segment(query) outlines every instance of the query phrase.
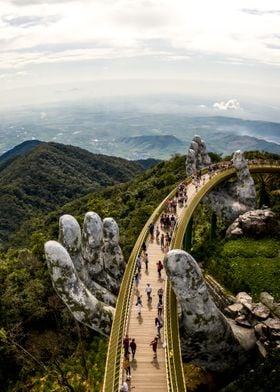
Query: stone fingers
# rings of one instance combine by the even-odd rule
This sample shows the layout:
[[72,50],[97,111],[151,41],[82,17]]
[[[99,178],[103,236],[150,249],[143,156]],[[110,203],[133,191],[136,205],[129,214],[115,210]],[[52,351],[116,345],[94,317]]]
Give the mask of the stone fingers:
[[104,243],[103,247],[104,255],[104,267],[107,272],[112,275],[115,279],[120,280],[124,272],[125,266],[123,255],[121,249],[119,245],[119,228],[116,222],[113,218],[105,218],[103,221],[103,227]]
[[89,269],[89,273],[92,278],[96,274],[100,273],[104,269],[103,262],[103,253],[102,255],[101,250],[103,243],[103,226],[102,221],[99,215],[94,212],[87,212],[84,219],[82,235],[82,254],[83,258],[86,262]]
[[54,287],[60,297],[77,320],[83,323],[93,329],[105,335],[109,335],[114,312],[114,308],[105,304],[97,299],[86,287],[77,274],[68,252],[62,245],[55,241],[48,241],[45,245],[45,251],[47,263]]

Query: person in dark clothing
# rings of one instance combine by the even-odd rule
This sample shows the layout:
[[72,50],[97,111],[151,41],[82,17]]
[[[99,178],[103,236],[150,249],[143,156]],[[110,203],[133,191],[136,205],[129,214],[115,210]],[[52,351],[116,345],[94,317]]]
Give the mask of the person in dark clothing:
[[133,338],[130,344],[130,347],[132,355],[132,359],[134,359],[134,358],[136,351],[137,346],[134,338]]
[[129,349],[130,339],[128,335],[125,335],[125,338],[123,339],[124,355],[126,358],[129,354]]
[[145,254],[147,250],[147,248],[146,244],[147,243],[143,242],[142,246],[142,250]]
[[156,317],[155,320],[155,325],[157,329],[158,337],[159,339],[161,336],[160,330],[163,326],[163,323],[161,318],[160,317]]
[[160,259],[157,264],[157,267],[158,277],[161,278],[161,272],[163,268],[163,265]]
[[154,358],[158,357],[157,356],[157,351],[158,339],[156,336],[154,339],[150,344],[151,347],[152,345],[152,349],[154,353]]
[[152,240],[154,237],[154,224],[152,223],[151,222],[149,226],[149,230]]

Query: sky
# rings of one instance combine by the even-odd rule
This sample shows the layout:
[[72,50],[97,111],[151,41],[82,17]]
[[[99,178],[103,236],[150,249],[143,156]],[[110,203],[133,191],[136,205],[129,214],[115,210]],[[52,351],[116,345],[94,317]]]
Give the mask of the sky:
[[1,91],[0,104],[1,108],[19,105],[61,101],[69,99],[83,99],[106,96],[136,96],[174,94],[198,98],[200,110],[209,108],[218,113],[242,113],[245,104],[263,105],[273,115],[280,117],[280,0],[210,0],[13,0],[0,0],[0,85]]

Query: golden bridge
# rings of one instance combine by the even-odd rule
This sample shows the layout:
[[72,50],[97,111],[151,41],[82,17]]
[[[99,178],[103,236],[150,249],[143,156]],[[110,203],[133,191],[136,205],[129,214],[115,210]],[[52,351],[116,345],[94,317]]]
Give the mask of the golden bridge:
[[[185,392],[186,388],[181,357],[177,302],[175,296],[163,269],[161,278],[158,277],[156,262],[163,259],[165,254],[157,242],[150,239],[149,234],[149,225],[152,221],[155,225],[160,227],[159,220],[161,215],[165,208],[168,201],[174,198],[177,188],[175,188],[161,203],[155,210],[143,228],[134,246],[127,265],[118,297],[115,316],[113,321],[109,343],[103,387],[103,392],[119,392],[123,378],[123,338],[127,334],[136,340],[137,348],[135,358],[131,363],[132,378],[129,383],[130,389],[135,388],[136,392],[154,391]],[[202,170],[202,180],[197,190],[190,177],[186,179],[188,200],[186,206],[177,208],[177,221],[172,237],[170,249],[182,249],[186,229],[196,208],[206,194],[220,183],[227,180],[235,175],[235,169],[227,164],[219,165],[213,176],[208,176],[208,169]],[[136,291],[134,285],[134,278],[136,267],[136,258],[141,252],[143,242],[146,242],[149,259],[149,269],[147,273],[142,269],[141,279],[138,288],[142,296],[143,307],[141,317],[137,316],[136,299]],[[159,287],[164,287],[164,330],[159,341],[157,358],[153,358],[153,353],[149,343],[157,335],[154,321],[157,314],[157,291]],[[249,169],[251,173],[280,173],[280,162],[271,161],[249,162]],[[152,285],[152,301],[146,301],[145,287],[148,282]]]

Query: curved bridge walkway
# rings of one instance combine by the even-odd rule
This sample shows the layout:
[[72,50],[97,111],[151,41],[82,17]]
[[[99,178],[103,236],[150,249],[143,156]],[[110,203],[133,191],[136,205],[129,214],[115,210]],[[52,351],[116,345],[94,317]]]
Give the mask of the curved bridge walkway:
[[[149,223],[153,222],[155,226],[160,228],[160,217],[170,199],[174,198],[177,189],[174,189],[156,209],[144,227],[136,242],[128,262],[118,298],[116,309],[116,313],[112,327],[107,358],[103,388],[103,392],[118,392],[122,383],[126,378],[123,368],[123,339],[126,334],[135,339],[137,346],[135,359],[130,358],[130,364],[132,377],[128,383],[130,389],[138,392],[159,391],[168,391],[185,392],[185,384],[181,360],[176,298],[163,270],[159,279],[156,264],[159,260],[163,261],[164,255],[167,249],[162,250],[156,239],[152,240],[148,232]],[[210,177],[205,169],[199,186],[195,186],[189,178],[185,181],[188,199],[187,204],[183,207],[177,207],[177,223],[172,238],[170,249],[178,249],[183,247],[183,239],[186,228],[196,207],[204,196],[219,183],[234,175],[235,169],[225,165],[217,168],[214,175]],[[157,335],[155,324],[158,300],[157,291],[160,287],[164,287],[164,310],[163,314],[164,326],[161,331],[161,338],[158,342],[157,358],[154,358],[150,343]],[[149,261],[148,271],[145,271],[145,265],[142,261],[141,279],[137,289],[134,280],[136,257],[141,253],[142,243],[146,242]],[[250,164],[250,171],[254,173],[263,172],[280,172],[279,162],[261,163]],[[148,282],[152,287],[152,300],[148,302],[145,289]],[[141,315],[138,315],[138,309],[136,305],[137,296],[141,296],[143,305]]]

